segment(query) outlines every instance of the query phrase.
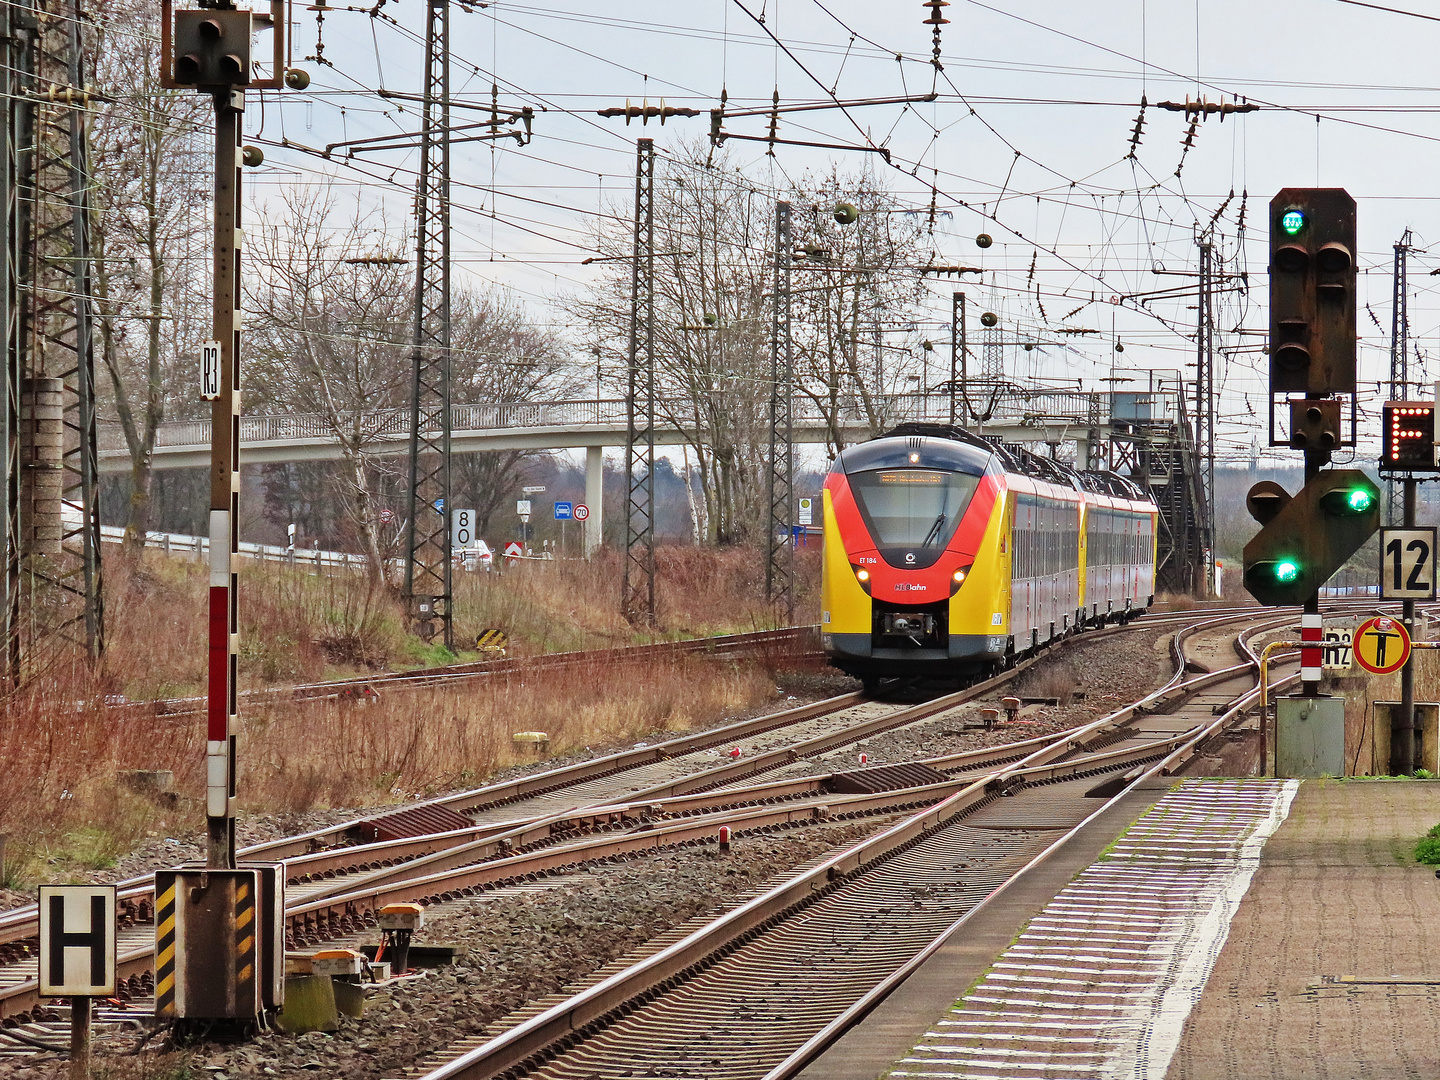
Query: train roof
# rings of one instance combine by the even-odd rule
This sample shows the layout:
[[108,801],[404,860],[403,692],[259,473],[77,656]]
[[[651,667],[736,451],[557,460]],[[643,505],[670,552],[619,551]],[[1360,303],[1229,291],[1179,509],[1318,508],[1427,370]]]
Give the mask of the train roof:
[[[983,474],[994,458],[1004,470],[1063,486],[1116,498],[1150,502],[1149,496],[1130,480],[1108,471],[1078,470],[1062,462],[1034,454],[1017,444],[1008,444],[981,436],[957,426],[937,423],[906,422],[897,426],[875,440],[853,446],[842,452],[844,471],[899,467],[910,463],[910,453],[920,454],[920,465],[933,468],[946,468],[977,475]],[[899,445],[891,440],[910,439],[911,443]]]

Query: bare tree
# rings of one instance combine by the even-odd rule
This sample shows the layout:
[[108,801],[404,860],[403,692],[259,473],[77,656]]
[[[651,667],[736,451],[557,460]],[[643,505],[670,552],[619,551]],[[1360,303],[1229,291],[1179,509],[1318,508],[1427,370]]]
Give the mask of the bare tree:
[[[537,327],[521,302],[510,291],[461,289],[452,295],[452,400],[458,404],[531,402],[561,399],[580,392],[580,370],[571,363],[565,344],[555,332]],[[525,461],[536,452],[515,450],[459,454],[452,459],[452,485],[456,498],[465,498],[476,511],[479,530],[488,530],[491,518],[519,483]]]
[[98,340],[109,395],[100,405],[120,426],[131,459],[131,494],[124,548],[132,554],[143,548],[152,517],[153,453],[157,428],[176,402],[174,387],[193,383],[172,377],[185,354],[194,354],[209,312],[200,283],[207,261],[189,257],[201,254],[207,231],[209,105],[201,96],[164,91],[159,84],[159,55],[152,39],[158,35],[158,9],[139,0],[115,0],[98,13],[95,82],[110,100],[97,109],[90,131],[93,218],[92,237]]
[[410,382],[409,340],[411,315],[409,270],[382,212],[356,208],[342,215],[335,192],[326,185],[287,188],[251,231],[251,246],[258,282],[248,309],[251,378],[246,383],[247,404],[316,417],[326,435],[338,444],[345,469],[338,476],[348,520],[375,581],[385,580],[375,483],[378,460],[373,448],[390,417],[386,411],[404,406]]
[[[798,391],[815,403],[828,425],[830,449],[835,453],[846,445],[840,421],[848,413],[863,418],[873,438],[896,419],[888,402],[911,368],[910,336],[924,293],[920,272],[929,245],[921,217],[906,209],[868,172],[854,178],[834,172],[822,180],[801,183],[793,199],[807,211],[797,213],[793,228],[797,246],[797,285],[793,309]],[[858,220],[845,226],[836,222],[833,211],[843,202],[858,209]]]
[[[747,180],[720,154],[711,162],[708,147],[696,144],[657,166],[654,203],[656,261],[655,340],[660,415],[684,430],[694,455],[712,539],[721,542],[758,538],[763,506],[770,370],[768,289],[773,241],[774,200]],[[613,369],[623,373],[628,357],[633,227],[624,209],[618,205],[602,223],[596,243],[611,258],[591,294],[579,302],[594,338]]]

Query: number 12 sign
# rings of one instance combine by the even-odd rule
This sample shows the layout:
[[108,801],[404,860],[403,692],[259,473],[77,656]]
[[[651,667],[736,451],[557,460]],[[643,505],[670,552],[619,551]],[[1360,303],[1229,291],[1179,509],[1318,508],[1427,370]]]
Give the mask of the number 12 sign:
[[1380,530],[1380,544],[1381,558],[1380,575],[1381,597],[1387,599],[1407,599],[1434,600],[1436,596],[1436,576],[1435,569],[1436,531],[1434,527],[1420,528],[1385,528]]

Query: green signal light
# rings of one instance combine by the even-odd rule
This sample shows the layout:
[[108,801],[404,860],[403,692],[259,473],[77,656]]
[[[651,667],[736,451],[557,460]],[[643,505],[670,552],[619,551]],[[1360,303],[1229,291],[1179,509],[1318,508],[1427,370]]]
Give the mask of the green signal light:
[[1299,210],[1289,210],[1282,215],[1280,222],[1282,230],[1288,235],[1293,236],[1299,233],[1305,227],[1306,218],[1303,212]]
[[1357,488],[1349,493],[1346,498],[1346,504],[1354,513],[1363,513],[1369,510],[1374,502],[1373,496],[1366,490]]
[[1300,567],[1295,561],[1283,560],[1274,565],[1272,573],[1276,583],[1287,584],[1297,581],[1300,575]]

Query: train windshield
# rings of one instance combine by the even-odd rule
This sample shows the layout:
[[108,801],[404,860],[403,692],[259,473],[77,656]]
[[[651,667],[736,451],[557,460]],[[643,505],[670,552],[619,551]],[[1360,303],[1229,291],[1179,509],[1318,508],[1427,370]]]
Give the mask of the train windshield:
[[851,489],[877,545],[884,548],[941,549],[948,543],[978,486],[981,477],[961,473],[919,469],[893,469],[857,472],[848,476]]

